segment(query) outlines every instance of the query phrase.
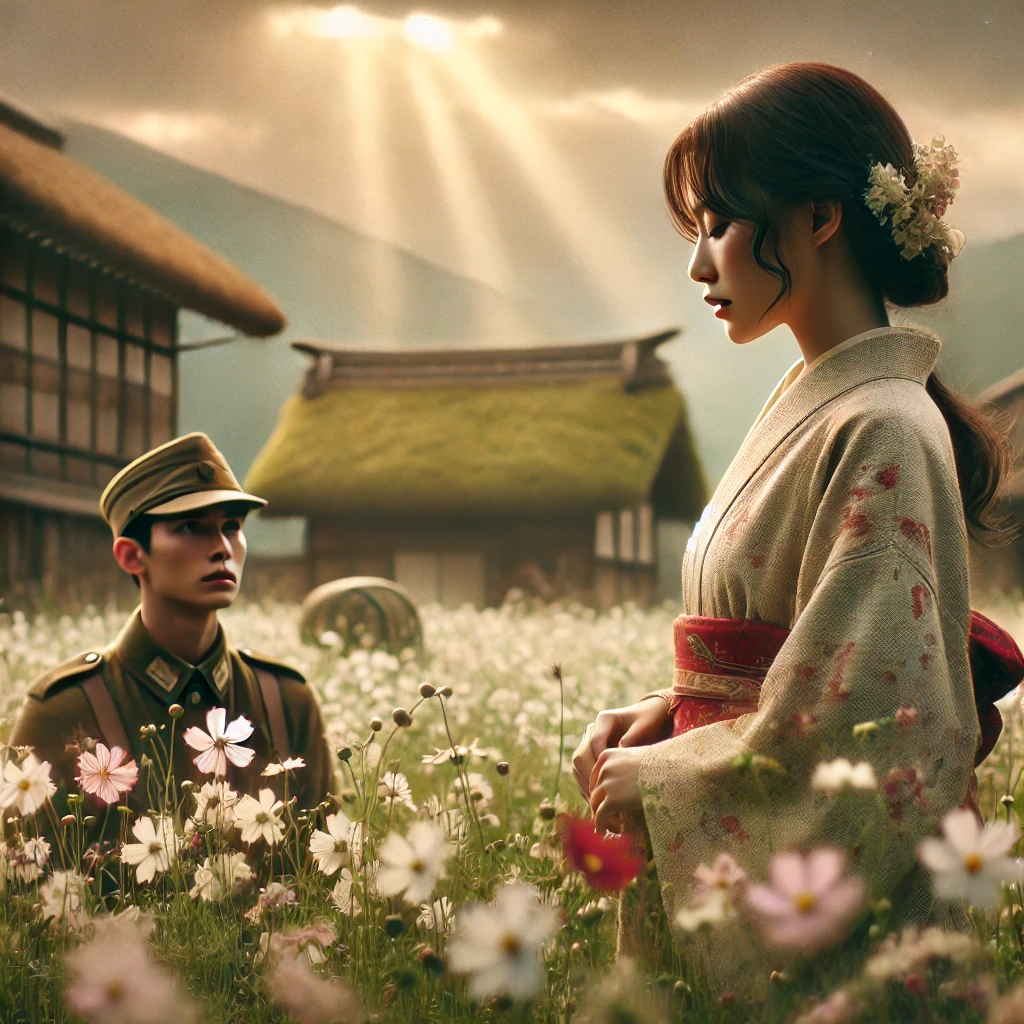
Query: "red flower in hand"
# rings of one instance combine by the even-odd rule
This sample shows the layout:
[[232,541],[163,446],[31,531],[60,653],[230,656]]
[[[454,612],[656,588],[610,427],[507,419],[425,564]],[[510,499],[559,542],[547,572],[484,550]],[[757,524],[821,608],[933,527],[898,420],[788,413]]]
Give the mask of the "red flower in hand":
[[620,891],[639,873],[644,863],[644,858],[638,854],[632,841],[625,835],[600,836],[595,830],[593,819],[581,819],[564,813],[559,819],[563,851],[572,868],[583,873],[589,885],[599,891]]

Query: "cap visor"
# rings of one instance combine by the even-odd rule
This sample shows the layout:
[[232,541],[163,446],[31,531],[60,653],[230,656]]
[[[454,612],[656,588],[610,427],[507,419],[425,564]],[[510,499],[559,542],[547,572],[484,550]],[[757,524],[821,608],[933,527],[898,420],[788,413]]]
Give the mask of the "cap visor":
[[244,503],[253,508],[261,508],[267,504],[267,500],[240,491],[230,490],[211,490],[209,491],[200,491],[180,496],[146,511],[145,515],[170,515],[193,511],[217,505]]

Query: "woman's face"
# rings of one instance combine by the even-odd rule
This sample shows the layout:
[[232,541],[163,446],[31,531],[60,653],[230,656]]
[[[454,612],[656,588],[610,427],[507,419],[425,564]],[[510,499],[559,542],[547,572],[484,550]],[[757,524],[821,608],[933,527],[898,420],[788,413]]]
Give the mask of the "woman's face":
[[[767,316],[762,316],[774,300],[780,288],[780,281],[756,264],[751,254],[751,244],[755,226],[752,221],[732,220],[720,216],[698,204],[694,209],[699,233],[688,267],[690,279],[705,286],[704,295],[716,317],[724,321],[727,335],[733,343],[742,344],[759,338],[786,320],[791,295],[779,301]],[[787,264],[795,279],[795,266],[787,259]]]

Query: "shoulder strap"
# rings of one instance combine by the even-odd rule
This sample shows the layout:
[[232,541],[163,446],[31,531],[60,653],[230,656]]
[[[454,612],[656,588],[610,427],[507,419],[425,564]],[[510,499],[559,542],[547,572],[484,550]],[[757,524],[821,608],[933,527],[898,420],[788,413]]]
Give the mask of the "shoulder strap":
[[100,674],[93,674],[85,679],[79,684],[90,705],[104,739],[110,746],[119,746],[130,754],[132,750],[121,717]]
[[266,711],[273,747],[278,757],[286,758],[291,755],[290,747],[285,719],[279,678],[268,670],[257,666],[252,666],[259,683]]

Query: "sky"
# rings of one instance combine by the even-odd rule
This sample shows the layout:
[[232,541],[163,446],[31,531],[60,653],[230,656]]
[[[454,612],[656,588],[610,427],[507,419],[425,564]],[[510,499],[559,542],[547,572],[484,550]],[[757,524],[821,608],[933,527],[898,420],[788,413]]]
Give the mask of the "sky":
[[[692,246],[673,232],[662,196],[662,165],[671,141],[699,111],[748,74],[787,60],[820,60],[844,66],[865,77],[893,103],[919,143],[941,133],[960,155],[961,188],[945,219],[975,245],[1024,233],[1024,24],[1020,1],[886,0],[802,0],[696,3],[691,0],[461,0],[323,5],[245,0],[0,0],[0,90],[54,119],[72,118],[111,129],[181,160],[312,210],[502,291],[528,311],[535,337],[509,336],[508,343],[628,337],[679,325],[683,335],[662,350],[685,394],[712,485],[727,465],[774,383],[800,355],[784,326],[749,346],[733,346],[686,272]],[[389,340],[386,301],[371,341]],[[387,295],[386,269],[373,290]]]
[[1018,3],[878,2],[693,3],[688,0],[446,2],[424,7],[389,2],[337,7],[235,0],[112,2],[105,0],[0,0],[0,89],[54,118],[68,116],[113,129],[196,165],[309,208],[532,303],[554,337],[575,332],[638,333],[693,314],[700,290],[685,277],[690,245],[674,234],[664,209],[660,173],[666,147],[694,115],[742,77],[774,62],[811,58],[840,64],[863,75],[893,101],[918,141],[941,132],[958,149],[964,186],[946,219],[975,241],[1024,232],[1024,23]]

